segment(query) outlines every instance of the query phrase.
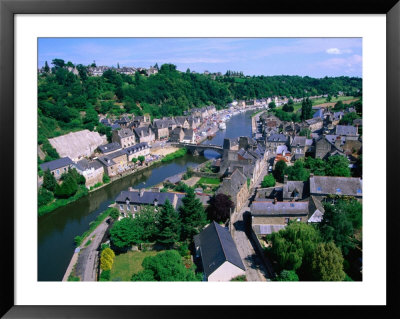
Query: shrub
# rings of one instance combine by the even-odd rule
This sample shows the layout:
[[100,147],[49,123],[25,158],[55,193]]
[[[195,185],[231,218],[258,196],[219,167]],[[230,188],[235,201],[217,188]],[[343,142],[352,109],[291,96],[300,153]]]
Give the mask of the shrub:
[[72,196],[77,192],[78,188],[78,184],[75,178],[71,175],[67,175],[65,179],[62,183],[61,185],[57,185],[55,191],[55,196],[59,198],[67,198]]
[[111,270],[115,256],[115,255],[112,249],[108,248],[106,248],[101,252],[100,263],[100,268],[103,270]]
[[53,200],[54,198],[53,193],[42,187],[39,189],[38,196],[38,203],[39,207],[47,204]]
[[108,175],[104,174],[103,177],[103,183],[105,183],[105,184],[110,182],[110,177]]
[[299,278],[295,271],[291,270],[282,270],[278,276],[276,277],[276,281],[299,281]]
[[98,281],[109,281],[110,279],[110,270],[103,270],[100,275],[100,280]]
[[270,187],[271,187],[275,186],[276,182],[274,177],[272,176],[274,175],[268,174],[270,175],[266,175],[263,180],[261,184],[261,187],[265,188]]
[[242,276],[237,276],[231,279],[230,281],[241,281],[239,282],[247,281],[246,276],[244,275],[240,275]]

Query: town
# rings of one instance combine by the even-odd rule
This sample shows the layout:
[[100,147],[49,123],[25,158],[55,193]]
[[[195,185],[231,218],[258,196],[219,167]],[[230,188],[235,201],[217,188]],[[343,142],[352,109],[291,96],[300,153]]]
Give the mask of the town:
[[[79,114],[88,127],[49,138],[42,137],[38,147],[38,214],[43,216],[100,191],[134,174],[139,174],[186,156],[204,158],[202,163],[189,166],[183,171],[167,176],[150,187],[128,187],[120,192],[91,223],[83,234],[76,234],[74,252],[63,277],[64,281],[296,281],[362,281],[362,91],[355,87],[351,93],[341,91],[295,96],[270,95],[259,98],[233,100],[221,107],[213,104],[185,109],[181,115],[160,116],[136,110],[140,106],[118,103],[110,108],[101,106],[97,113],[90,109]],[[46,78],[57,72],[70,76],[91,78],[121,75],[146,78],[156,77],[160,69],[157,65],[149,68],[91,66],[85,69],[56,59],[52,71],[47,65],[39,70],[39,78]],[[227,130],[236,130],[230,124],[238,117],[248,118],[248,135],[223,136]],[[205,71],[202,75],[213,81],[224,76],[220,72],[212,73]],[[245,78],[242,73],[226,73],[229,78]],[[217,136],[221,136],[221,142],[215,142]]]

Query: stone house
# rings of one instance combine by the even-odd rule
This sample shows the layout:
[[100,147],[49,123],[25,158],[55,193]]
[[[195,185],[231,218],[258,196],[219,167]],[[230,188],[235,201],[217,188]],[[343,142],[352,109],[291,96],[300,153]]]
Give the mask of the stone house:
[[268,136],[266,140],[266,148],[268,151],[272,153],[276,153],[277,151],[277,147],[281,145],[286,145],[288,142],[288,138],[286,135],[282,134],[273,134],[269,136]]
[[315,140],[315,158],[326,159],[331,156],[336,154],[343,155],[344,155],[342,147],[343,141],[343,140],[340,136],[332,135],[328,135],[324,136],[321,136]]
[[308,194],[307,187],[308,189],[308,182],[298,181],[289,181],[287,180],[288,176],[286,174],[284,177],[284,184],[282,188],[282,194],[283,200],[288,200],[295,201],[304,199]]
[[41,164],[40,165],[41,169],[44,171],[49,170],[56,180],[60,179],[61,175],[64,173],[68,172],[69,168],[73,168],[74,166],[74,162],[68,157],[64,157],[59,159],[58,159]]
[[120,174],[125,171],[129,168],[127,160],[127,154],[125,149],[123,149],[116,152],[100,157],[96,159],[103,165],[105,173],[109,176],[111,177]]
[[307,222],[309,213],[309,205],[308,201],[300,202],[302,201],[287,201],[279,202],[275,199],[273,200],[269,200],[255,201],[252,203],[250,208],[251,212],[252,228],[257,235],[267,235],[285,228],[290,221]]
[[170,136],[170,141],[173,142],[177,142],[177,143],[182,141],[185,134],[183,128],[181,127],[177,127],[171,131]]
[[190,143],[194,144],[195,142],[195,134],[193,130],[194,129],[183,129],[184,132],[184,136],[182,140],[183,143]]
[[245,275],[245,268],[234,241],[228,229],[213,221],[197,235],[194,236],[194,242],[196,254],[196,259],[201,260],[202,267],[205,281],[229,281],[234,277]]
[[122,191],[117,197],[115,201],[118,209],[122,213],[124,217],[130,215],[134,218],[136,213],[140,211],[143,207],[148,206],[152,206],[157,209],[157,207],[164,205],[167,199],[175,209],[179,208],[182,204],[182,198],[186,195],[182,193],[163,192],[155,191],[150,191],[143,189],[139,190]]
[[90,162],[85,159],[83,159],[79,161],[74,165],[78,173],[84,176],[86,181],[84,185],[88,188],[98,183],[102,183],[103,179],[104,169],[102,165],[99,161],[94,161]]
[[190,128],[190,125],[185,116],[177,116],[176,118],[175,116],[175,121],[177,126],[179,126],[183,128]]
[[112,134],[112,142],[117,143],[123,147],[121,148],[126,148],[136,144],[136,140],[134,132],[129,128],[121,128],[123,129],[113,131]]
[[155,134],[155,138],[158,140],[165,140],[169,138],[169,125],[168,121],[164,120],[154,120],[152,127],[152,131],[153,130]]
[[145,142],[149,144],[150,146],[155,140],[155,134],[152,129],[150,125],[148,126],[143,126],[135,128],[134,127],[134,131],[136,138],[136,139],[139,143],[143,143]]
[[323,119],[318,117],[316,118],[314,118],[306,120],[305,121],[306,124],[311,131],[312,132],[314,132],[322,129],[323,127]]
[[189,117],[188,119],[189,125],[191,129],[197,129],[201,124],[201,118],[199,117]]
[[150,149],[149,145],[145,142],[144,143],[140,143],[133,146],[129,147],[125,149],[128,158],[128,162],[131,162],[133,158],[139,158],[137,157],[142,156],[146,157],[150,153]]
[[245,175],[239,169],[235,169],[232,174],[228,177],[224,178],[222,183],[217,191],[217,194],[222,193],[230,196],[235,206],[235,210],[236,212],[240,211],[243,206],[246,202],[248,198],[248,192],[247,179]]
[[293,154],[293,158],[296,160],[300,158],[304,158],[305,157],[306,149],[306,137],[304,136],[295,136],[291,142],[290,146],[291,148],[291,153]]

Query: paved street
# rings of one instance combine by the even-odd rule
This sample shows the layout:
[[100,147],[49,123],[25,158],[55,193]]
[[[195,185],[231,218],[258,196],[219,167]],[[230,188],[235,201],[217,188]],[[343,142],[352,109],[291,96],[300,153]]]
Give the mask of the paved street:
[[[78,261],[76,265],[76,273],[81,279],[81,281],[96,281],[97,265],[98,253],[97,249],[107,229],[108,225],[106,221],[103,221],[81,245],[81,251],[79,255]],[[84,246],[86,242],[93,237],[95,236],[87,247]]]
[[245,232],[245,223],[243,218],[245,213],[250,211],[249,204],[250,206],[250,200],[254,195],[257,189],[260,185],[263,178],[267,173],[267,169],[268,165],[265,165],[263,171],[256,182],[250,192],[249,199],[246,204],[241,210],[240,212],[233,215],[232,219],[234,227],[233,238],[246,269],[246,277],[248,281],[265,281],[270,280],[270,275],[260,257],[256,253],[251,242]]

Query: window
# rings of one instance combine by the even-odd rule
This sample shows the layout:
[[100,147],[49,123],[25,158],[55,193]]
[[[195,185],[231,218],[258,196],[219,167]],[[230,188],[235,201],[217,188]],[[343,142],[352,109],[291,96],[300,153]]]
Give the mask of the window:
[[301,220],[301,218],[297,218],[297,222],[300,222]]
[[138,209],[139,208],[135,205],[134,207],[133,205],[133,210],[136,212]]
[[130,211],[130,205],[128,203],[127,208],[127,210]]
[[357,194],[361,194],[362,193],[361,189],[357,189]]
[[123,205],[121,204],[120,203],[119,207],[122,212],[123,209]]
[[321,187],[317,187],[317,191],[320,192],[321,192]]
[[285,223],[288,224],[290,219],[289,218],[285,218]]
[[64,171],[68,171],[67,170],[64,166]]
[[341,189],[340,188],[336,188],[336,192],[339,193],[341,193]]
[[57,175],[59,175],[59,173],[60,173],[58,169],[57,169],[56,173],[57,171]]

